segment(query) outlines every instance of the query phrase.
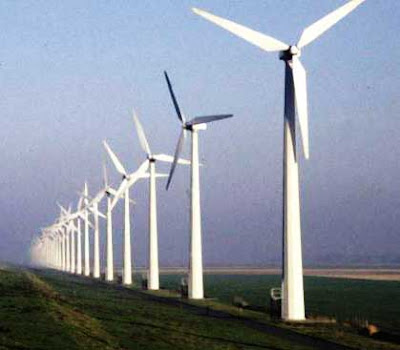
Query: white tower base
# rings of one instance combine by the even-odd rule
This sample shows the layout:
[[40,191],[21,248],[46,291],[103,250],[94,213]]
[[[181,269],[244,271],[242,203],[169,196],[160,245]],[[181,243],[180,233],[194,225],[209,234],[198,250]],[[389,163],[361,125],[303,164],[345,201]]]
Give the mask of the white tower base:
[[204,130],[206,126],[203,124],[197,124],[199,125],[194,125],[191,133],[192,139],[191,162],[191,227],[190,250],[190,263],[189,272],[188,295],[189,299],[204,299],[203,276],[202,253],[201,221],[200,193],[199,172],[199,159],[198,136],[198,130]]
[[131,243],[130,220],[130,209],[129,188],[127,188],[125,192],[124,201],[124,255],[123,278],[123,285],[131,285],[132,283],[131,255]]
[[149,194],[150,198],[149,203],[149,259],[148,282],[148,286],[147,286],[149,290],[159,290],[159,273],[158,250],[158,243],[157,220],[157,214],[156,191],[155,164],[154,160],[149,163],[150,169]]
[[107,258],[106,277],[105,275],[106,281],[113,281],[114,277],[113,256],[113,244],[112,223],[112,222],[111,199],[109,195],[107,197],[107,248]]
[[292,321],[300,321],[305,319],[302,259],[300,209],[298,164],[296,152],[295,125],[295,100],[292,73],[292,69],[290,65],[290,61],[285,61],[285,107],[284,130],[284,169],[283,192],[283,258],[282,297],[282,304],[281,316],[283,320]]

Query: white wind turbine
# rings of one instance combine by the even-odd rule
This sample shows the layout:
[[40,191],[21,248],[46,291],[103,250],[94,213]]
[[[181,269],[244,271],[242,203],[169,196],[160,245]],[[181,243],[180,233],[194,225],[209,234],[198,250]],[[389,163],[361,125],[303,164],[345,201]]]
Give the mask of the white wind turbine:
[[61,210],[61,214],[60,221],[61,227],[65,229],[66,249],[65,247],[66,259],[66,271],[72,273],[76,273],[77,269],[77,258],[76,253],[75,234],[78,230],[73,221],[78,217],[80,211],[74,212],[76,213],[71,213],[71,207],[69,207],[67,211],[62,205],[58,204]]
[[147,160],[142,163],[136,172],[128,174],[121,162],[109,146],[105,140],[104,145],[116,169],[123,177],[122,181],[112,201],[110,211],[114,208],[119,199],[124,198],[124,243],[123,276],[123,285],[132,285],[132,269],[131,246],[130,214],[130,206],[129,189],[135,182],[141,178],[147,177],[146,171],[147,171],[150,162]]
[[88,198],[89,196],[87,183],[85,182],[83,195],[84,197],[83,201],[84,203],[83,215],[84,225],[84,275],[86,276],[90,276],[90,249],[89,224],[90,226],[89,219],[88,202]]
[[74,232],[71,228],[69,224],[68,219],[70,214],[71,208],[68,209],[68,210],[59,204],[58,205],[61,211],[60,216],[61,230],[63,233],[64,240],[65,244],[64,246],[65,260],[65,271],[70,272],[72,272],[72,267],[74,264],[72,260],[72,250],[73,232]]
[[302,261],[299,188],[298,161],[296,150],[295,127],[295,115],[297,109],[304,153],[306,160],[309,156],[308,125],[308,116],[306,74],[305,70],[299,59],[302,48],[309,44],[361,4],[365,0],[353,0],[327,15],[304,30],[297,44],[290,46],[278,40],[233,22],[195,8],[192,10],[197,14],[266,51],[270,52],[276,51],[280,52],[280,58],[285,64],[285,98],[284,121],[284,152],[283,195],[283,248],[282,304],[281,317],[286,320],[301,320],[305,319]]
[[[77,244],[76,257],[77,255],[76,262],[76,274],[81,275],[82,273],[82,241],[81,220],[81,215],[77,215],[76,219],[77,221],[76,227],[77,229]],[[81,212],[82,206],[83,198],[81,195],[78,201],[77,208],[77,212]]]
[[93,213],[94,219],[94,230],[93,253],[93,278],[100,278],[100,242],[99,221],[99,217],[106,219],[106,216],[99,211],[99,204],[101,200],[102,200],[106,193],[103,187],[96,195],[88,204],[87,208]]
[[188,291],[190,299],[201,299],[204,297],[203,278],[202,249],[201,228],[200,184],[199,179],[199,162],[198,139],[198,130],[206,130],[206,124],[210,122],[232,117],[232,114],[227,114],[206,116],[196,117],[187,121],[184,115],[181,111],[171,85],[168,75],[164,72],[170,94],[178,117],[181,123],[182,128],[175,152],[174,160],[172,164],[166,188],[168,189],[172,179],[186,136],[186,131],[190,131],[191,135],[191,219],[190,258]]
[[103,165],[104,179],[104,191],[107,199],[106,220],[107,225],[106,230],[106,263],[105,280],[110,282],[114,280],[114,274],[113,253],[113,243],[112,220],[112,209],[111,204],[112,200],[112,196],[116,194],[116,191],[109,185],[108,180],[107,170],[105,164]]
[[[149,182],[149,236],[148,273],[147,278],[148,284],[147,288],[150,290],[159,290],[159,273],[158,250],[158,240],[157,217],[157,207],[156,184],[156,177],[162,177],[162,174],[156,174],[156,162],[160,161],[172,163],[174,159],[172,156],[164,154],[153,154],[150,149],[144,130],[135,112],[133,112],[133,118],[136,128],[141,147],[147,155],[147,159],[149,162],[150,173]],[[190,164],[190,162],[180,158],[177,163],[182,164]]]

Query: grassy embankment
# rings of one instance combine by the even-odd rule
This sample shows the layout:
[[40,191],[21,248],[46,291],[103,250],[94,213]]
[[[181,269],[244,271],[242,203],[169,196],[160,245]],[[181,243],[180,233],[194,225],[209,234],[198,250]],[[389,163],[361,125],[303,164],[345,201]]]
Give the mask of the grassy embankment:
[[152,293],[129,289],[91,279],[47,271],[7,270],[0,270],[0,349],[209,349],[345,349],[345,347],[299,334],[297,332],[309,333],[346,344],[359,349],[400,349],[396,345],[372,340],[359,335],[351,329],[346,329],[337,325],[324,325],[309,327],[299,326],[291,327],[273,323],[264,312],[240,311],[232,306],[215,301],[184,302],[168,291]]

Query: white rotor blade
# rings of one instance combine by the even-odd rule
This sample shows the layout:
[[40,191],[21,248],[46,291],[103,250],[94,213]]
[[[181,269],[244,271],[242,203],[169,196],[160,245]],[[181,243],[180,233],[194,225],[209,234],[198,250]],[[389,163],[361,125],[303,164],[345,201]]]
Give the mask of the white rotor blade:
[[156,176],[156,178],[165,178],[169,176],[170,175],[162,173],[158,173],[154,176]]
[[85,181],[84,188],[84,195],[87,200],[88,194],[88,186],[86,182]]
[[128,184],[128,180],[125,178],[124,178],[121,183],[116,193],[115,194],[114,198],[111,203],[111,208],[112,210],[120,198],[122,198],[126,189]]
[[201,116],[193,118],[193,119],[186,123],[186,125],[192,125],[208,123],[215,121],[224,119],[229,118],[234,116],[231,114],[223,114],[221,115],[202,116]]
[[144,131],[144,130],[136,114],[135,110],[133,110],[133,120],[135,124],[139,140],[140,143],[142,148],[146,153],[149,157],[151,155],[151,151],[146,137]]
[[147,172],[149,165],[149,161],[147,160],[145,160],[140,166],[137,171],[134,172],[136,173],[131,174],[128,181],[128,186],[131,187],[135,182],[141,178],[146,178],[149,174],[145,172]]
[[83,197],[81,196],[79,199],[77,206],[77,209],[80,210],[82,206]]
[[94,198],[91,202],[90,204],[92,204],[100,202],[102,198],[103,198],[105,194],[104,189],[100,191]]
[[297,45],[300,48],[304,47],[316,39],[347,15],[362,3],[366,0],[351,0],[344,5],[325,16],[313,24],[304,29],[304,30]]
[[298,58],[295,55],[292,60],[293,79],[294,81],[295,96],[297,111],[302,138],[302,142],[305,159],[309,159],[309,143],[308,120],[308,110],[307,91],[306,72],[302,64]]
[[88,226],[93,229],[94,227],[94,225],[89,221],[91,220],[87,220]]
[[123,175],[126,175],[127,173],[121,162],[119,160],[115,153],[113,152],[105,140],[103,143],[114,165],[119,173]]
[[62,205],[57,202],[57,204],[59,207],[63,215],[67,215],[67,211]]
[[108,218],[106,216],[106,215],[99,211],[97,211],[98,216],[104,219]]
[[212,22],[236,35],[258,47],[266,51],[283,51],[288,49],[289,45],[271,37],[226,19],[219,17],[200,9],[196,8],[192,8],[193,12]]
[[[159,161],[168,162],[168,163],[172,163],[174,159],[175,158],[169,155],[163,154],[156,154],[158,155],[154,155],[153,158]],[[179,164],[188,165],[192,163],[190,161],[185,159],[179,158],[177,162]]]
[[108,187],[107,190],[108,193],[114,196],[116,195],[117,191],[114,189],[110,187]]
[[185,129],[182,129],[177,145],[175,152],[173,163],[172,163],[170,171],[169,176],[166,187],[167,191],[169,187],[175,170],[177,162],[178,162],[179,156],[183,147],[183,145],[185,138]]
[[108,186],[108,179],[107,168],[105,163],[103,160],[103,174],[104,188],[107,188]]

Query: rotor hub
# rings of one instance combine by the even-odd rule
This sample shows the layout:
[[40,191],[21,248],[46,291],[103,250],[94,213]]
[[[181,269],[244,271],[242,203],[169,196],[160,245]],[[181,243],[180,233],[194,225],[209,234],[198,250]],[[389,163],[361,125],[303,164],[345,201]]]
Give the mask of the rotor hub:
[[295,45],[291,46],[286,50],[280,52],[280,59],[286,61],[291,61],[294,56],[300,57],[301,55],[301,50]]

